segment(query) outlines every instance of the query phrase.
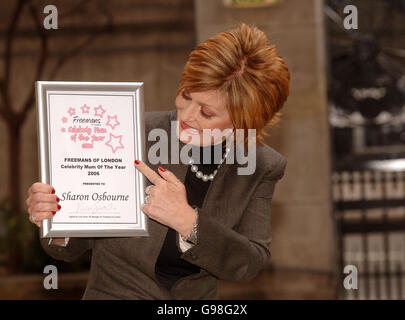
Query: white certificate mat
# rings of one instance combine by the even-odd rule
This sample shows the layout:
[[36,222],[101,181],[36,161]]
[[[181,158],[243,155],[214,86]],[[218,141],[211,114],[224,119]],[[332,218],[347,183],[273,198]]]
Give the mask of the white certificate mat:
[[140,208],[144,200],[144,178],[135,168],[134,159],[143,160],[144,146],[142,84],[138,83],[39,82],[37,86],[39,130],[41,173],[41,181],[53,185],[60,200],[61,209],[51,219],[43,222],[42,237],[90,237],[135,236],[147,235],[146,218]]

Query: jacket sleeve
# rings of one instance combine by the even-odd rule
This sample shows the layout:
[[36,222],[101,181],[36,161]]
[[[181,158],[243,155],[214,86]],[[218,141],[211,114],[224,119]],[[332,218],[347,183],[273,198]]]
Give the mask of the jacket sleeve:
[[95,240],[91,238],[70,238],[68,243],[66,247],[61,246],[52,244],[48,244],[50,238],[40,238],[41,245],[45,252],[53,258],[57,260],[62,260],[68,262],[72,262],[83,254],[88,250],[93,249]]
[[270,204],[275,188],[276,183],[283,177],[287,162],[283,156],[277,165],[276,169],[266,173],[254,192],[245,211],[238,225],[233,228],[224,225],[215,220],[212,216],[208,216],[202,209],[199,213],[199,220],[197,238],[197,244],[182,254],[182,258],[187,261],[204,269],[219,279],[229,281],[249,281],[255,278],[259,272],[268,262],[270,258],[269,245],[271,241],[270,224]]

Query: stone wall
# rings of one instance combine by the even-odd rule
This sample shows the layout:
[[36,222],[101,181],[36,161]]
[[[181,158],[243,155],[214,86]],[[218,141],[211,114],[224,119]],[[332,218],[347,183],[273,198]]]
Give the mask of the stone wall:
[[[184,65],[195,43],[193,2],[188,0],[156,0],[152,3],[148,0],[117,0],[104,2],[59,0],[57,4],[59,19],[59,29],[48,31],[49,43],[49,55],[46,72],[39,80],[49,80],[48,75],[55,61],[63,54],[102,28],[110,17],[112,21],[112,28],[107,32],[100,34],[86,49],[63,65],[55,80],[68,81],[145,81],[145,111],[168,110],[175,108],[174,101],[177,88]],[[24,11],[16,34],[13,49],[11,93],[15,108],[19,109],[33,82],[35,62],[38,58],[40,42],[27,10]],[[22,180],[20,199],[24,205],[28,187],[38,179],[38,164],[35,107],[30,112],[22,133],[22,149],[21,170]],[[6,188],[10,173],[8,172],[7,133],[4,122],[0,118],[0,199],[4,198],[7,192]],[[3,74],[6,31],[16,1],[2,1],[0,7],[0,78]],[[69,15],[69,11],[80,1],[86,4],[79,12]],[[42,13],[43,7],[38,6],[38,15],[45,17]],[[106,7],[99,7],[102,2]]]

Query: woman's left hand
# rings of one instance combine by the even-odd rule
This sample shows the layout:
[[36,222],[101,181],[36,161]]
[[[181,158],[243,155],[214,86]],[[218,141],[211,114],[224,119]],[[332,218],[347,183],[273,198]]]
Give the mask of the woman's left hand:
[[196,221],[196,214],[193,208],[188,204],[185,186],[172,172],[162,167],[158,169],[159,175],[142,161],[136,161],[135,166],[152,184],[145,189],[146,194],[145,203],[141,206],[142,211],[152,219],[169,227],[175,230],[184,236],[189,235],[192,230],[194,222]]

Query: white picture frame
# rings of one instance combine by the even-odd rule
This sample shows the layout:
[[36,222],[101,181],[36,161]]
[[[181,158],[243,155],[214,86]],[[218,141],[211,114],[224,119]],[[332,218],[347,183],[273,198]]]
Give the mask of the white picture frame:
[[41,238],[58,237],[117,237],[148,236],[148,219],[141,209],[141,205],[144,201],[145,177],[134,167],[134,160],[145,160],[145,143],[143,82],[90,82],[36,81],[36,87],[39,164],[40,181],[53,186],[61,207],[51,219],[43,220],[40,232]]

